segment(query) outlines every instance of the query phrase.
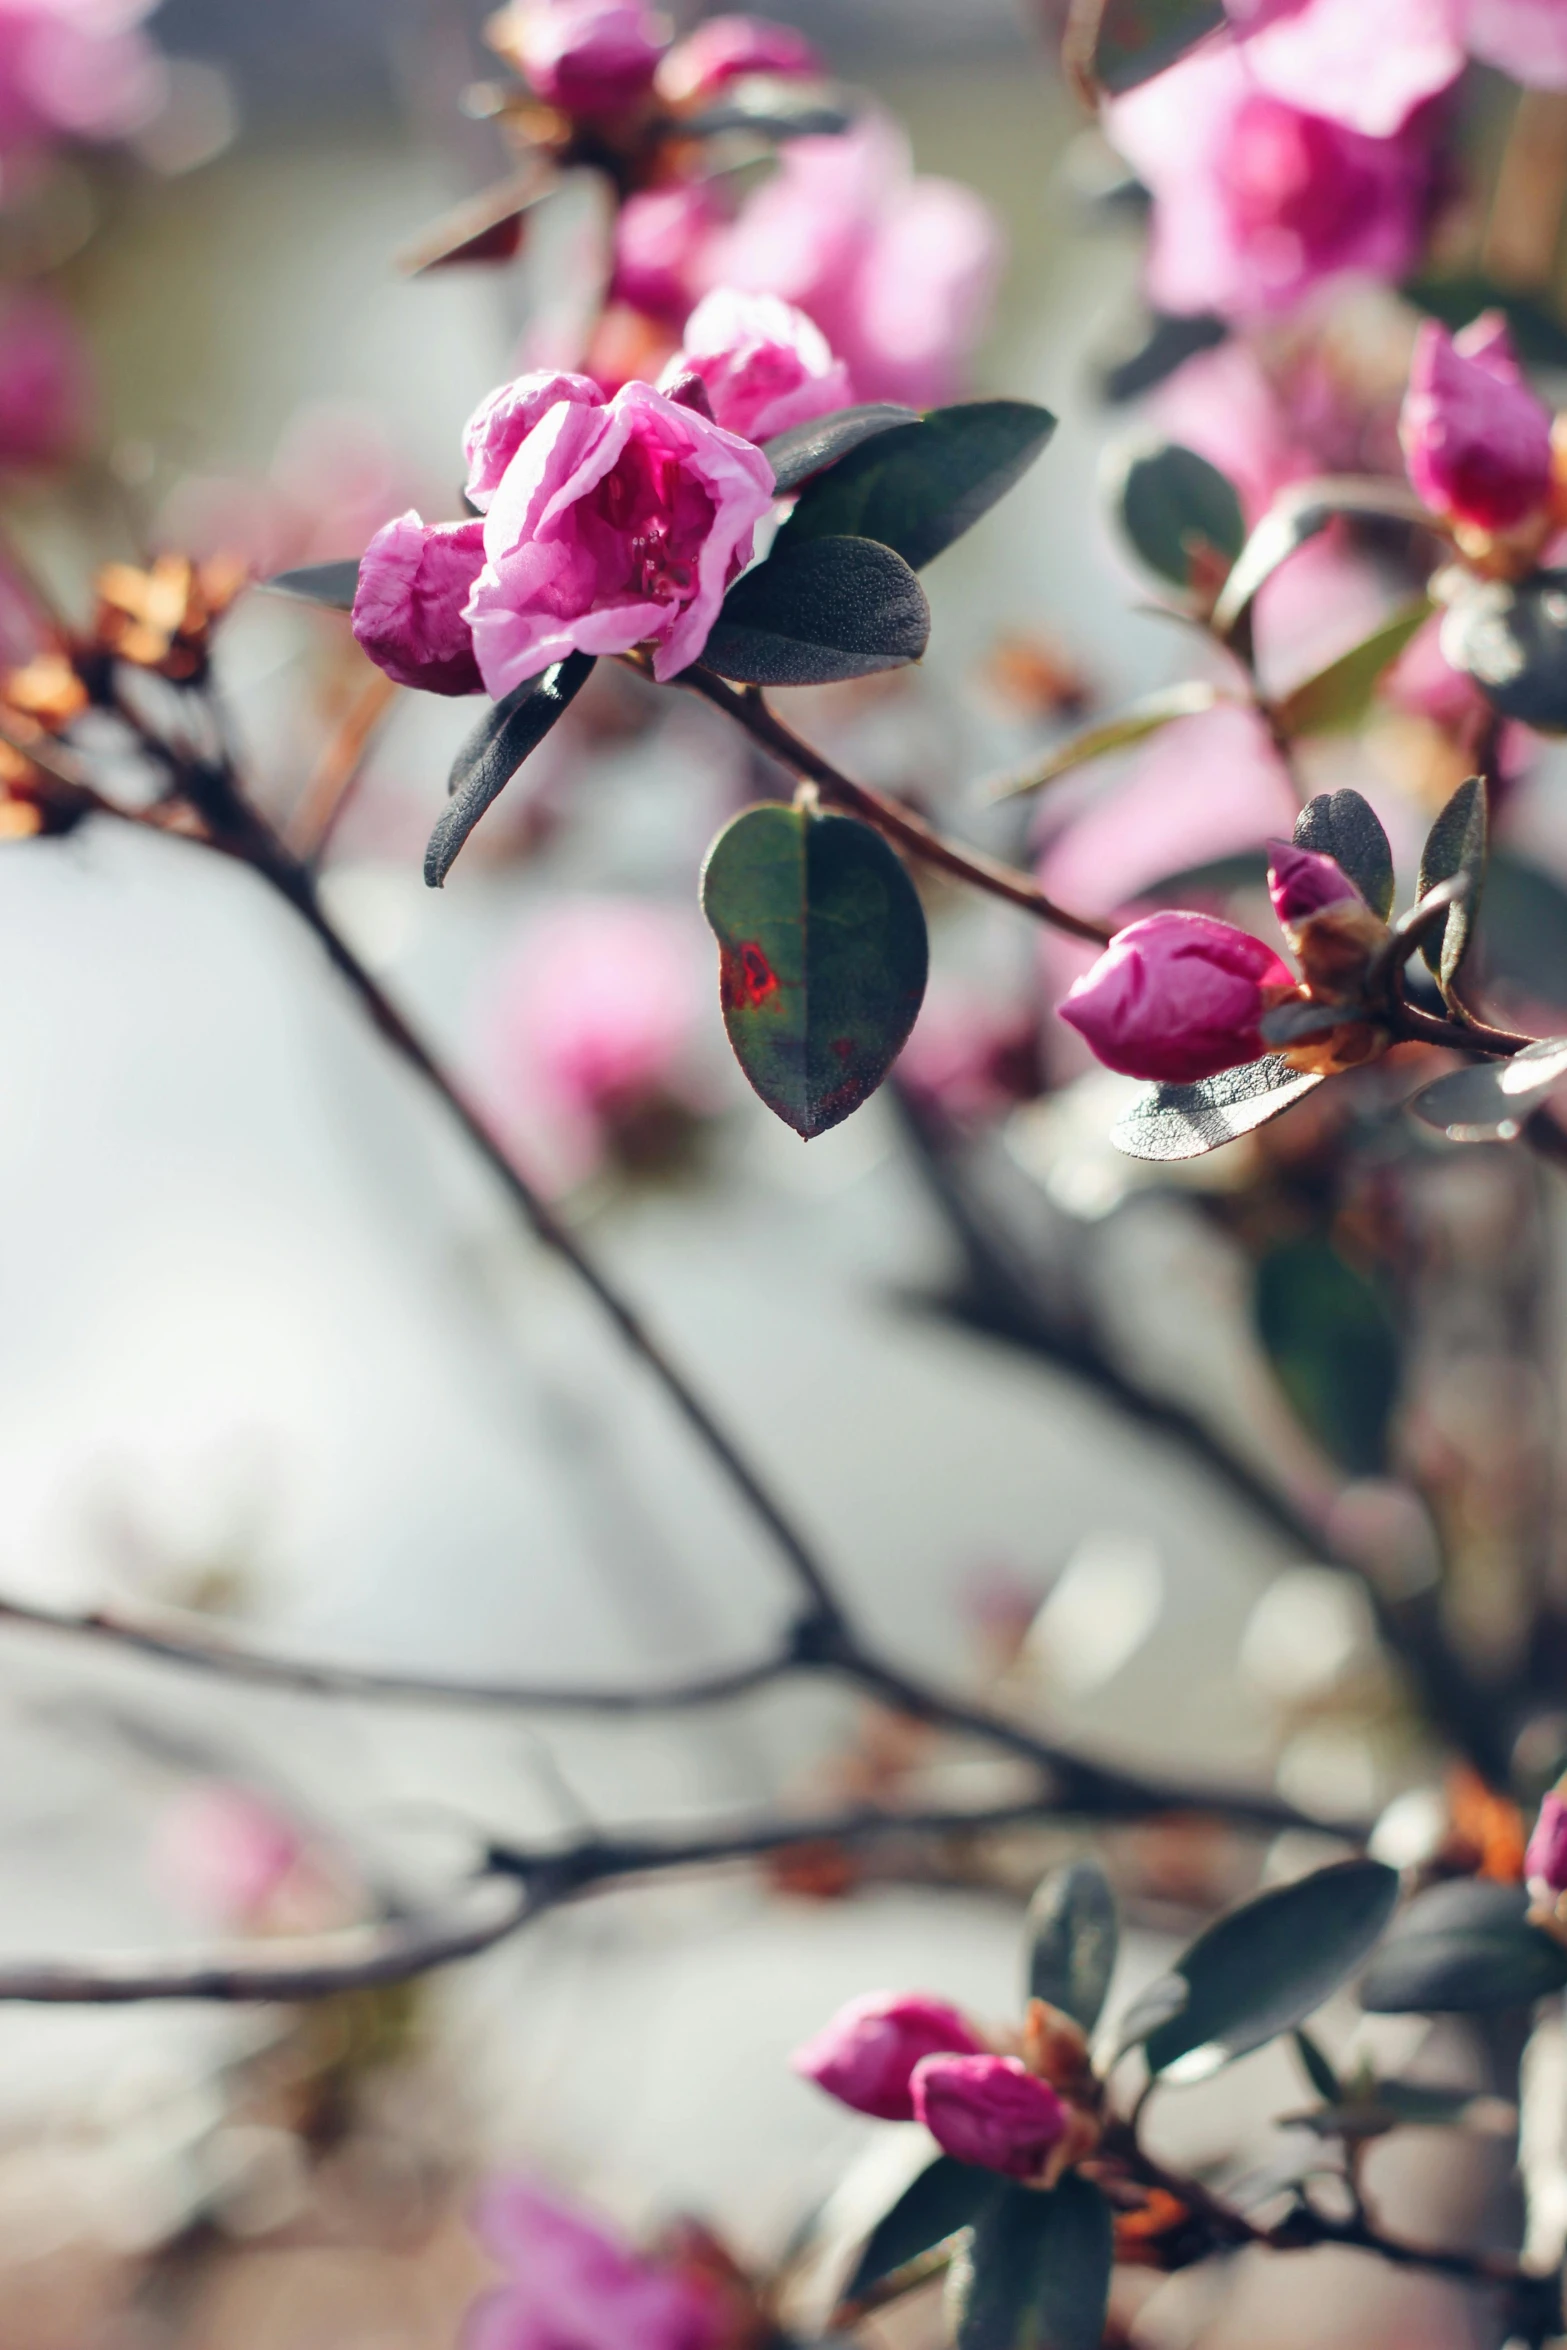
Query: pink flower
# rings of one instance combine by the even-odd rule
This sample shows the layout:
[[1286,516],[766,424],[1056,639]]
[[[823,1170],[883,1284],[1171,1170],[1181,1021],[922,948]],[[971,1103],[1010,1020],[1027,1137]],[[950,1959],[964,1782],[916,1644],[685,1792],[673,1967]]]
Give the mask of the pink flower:
[[948,982],[928,990],[919,1017],[897,1063],[898,1079],[909,1094],[947,1116],[965,1122],[991,1118],[1037,1092],[1040,1084],[1038,1021],[1032,1012],[1020,1004],[1003,1004],[958,983]]
[[1331,907],[1364,904],[1359,892],[1332,856],[1296,847],[1293,843],[1277,840],[1269,842],[1268,886],[1275,913],[1284,929],[1291,930]]
[[1444,615],[1437,611],[1423,624],[1379,682],[1378,694],[1396,709],[1427,719],[1452,734],[1484,717],[1489,707],[1476,684],[1466,673],[1456,670],[1443,654],[1440,641]]
[[1567,1890],[1567,1803],[1559,1792],[1553,1791],[1545,1796],[1526,1850],[1524,1870],[1527,1880],[1543,1882],[1554,1895]]
[[156,113],[164,94],[163,64],[154,46],[138,28],[156,0],[0,0],[0,151],[32,147],[57,137],[105,140],[125,136],[141,128]]
[[464,450],[469,469],[465,487],[468,500],[482,512],[487,510],[504,473],[526,437],[550,408],[563,401],[593,406],[604,405],[604,393],[589,376],[542,369],[500,386],[481,402],[464,429]]
[[631,382],[603,408],[563,401],[548,411],[524,441],[499,484],[483,526],[485,561],[465,610],[485,687],[497,698],[573,650],[609,655],[651,641],[656,679],[665,682],[700,656],[728,585],[751,558],[753,530],[772,502],[773,470],[755,447],[643,383]]
[[1542,508],[1551,490],[1551,413],[1522,379],[1502,317],[1490,312],[1453,337],[1433,319],[1421,322],[1399,427],[1411,483],[1432,511],[1484,531],[1506,530]]
[[1243,45],[1246,62],[1261,89],[1300,108],[1377,139],[1398,133],[1416,107],[1452,84],[1464,68],[1463,9],[1455,0],[1379,0],[1373,9],[1360,0],[1226,0],[1229,17]]
[[947,2154],[960,2161],[1026,2179],[1036,2177],[1069,2127],[1064,2102],[1049,2084],[1028,2071],[1019,2058],[986,2054],[929,2056],[915,2068],[912,2085],[914,2111]]
[[412,510],[379,529],[361,558],[352,619],[353,633],[366,654],[398,684],[448,695],[476,694],[483,686],[464,609],[484,561],[484,526],[478,521],[429,526]]
[[299,1831],[257,1795],[242,1787],[214,1781],[187,1790],[171,1805],[159,1825],[156,1853],[157,1871],[172,1893],[195,1914],[224,1927],[249,1926],[262,1918],[271,1900],[300,1864],[303,1850]]
[[916,2110],[910,2080],[924,2060],[950,2053],[978,2057],[985,2042],[954,2007],[927,1995],[872,1993],[850,2002],[813,2038],[793,2053],[792,2068],[852,2109],[886,2120],[911,2120]]
[[723,2311],[717,2294],[693,2276],[662,2268],[640,2256],[620,2235],[578,2208],[521,2177],[492,2181],[481,2196],[474,2227],[485,2249],[510,2272],[507,2283],[481,2297],[468,2314],[463,2333],[463,2350],[631,2350],[717,2350],[723,2334]]
[[1556,89],[1567,88],[1567,11],[1560,0],[1468,0],[1464,10],[1467,44],[1475,58],[1495,67],[1526,86]]
[[1396,280],[1417,260],[1436,186],[1431,122],[1427,113],[1416,116],[1393,138],[1370,138],[1261,90],[1238,44],[1222,40],[1200,48],[1109,107],[1110,134],[1154,195],[1155,207],[1147,275],[1148,295],[1159,307],[1176,313],[1209,310],[1242,317],[1289,308],[1321,280],[1350,271]]
[[502,40],[537,96],[566,113],[593,117],[626,112],[646,97],[670,37],[667,21],[636,0],[522,0],[502,20]]
[[658,93],[671,104],[692,104],[712,97],[734,80],[751,75],[796,79],[819,79],[824,73],[823,61],[810,43],[793,28],[764,19],[737,14],[710,18],[672,49],[657,71]]
[[676,329],[685,322],[702,289],[706,256],[713,239],[724,223],[710,188],[696,182],[632,194],[621,207],[616,221],[612,297]]
[[706,296],[686,322],[683,347],[667,367],[660,386],[668,390],[681,374],[695,373],[705,385],[716,423],[754,443],[853,403],[854,392],[846,367],[835,358],[820,331],[805,314],[775,297],[718,289]]
[[1185,910],[1164,910],[1120,930],[1090,970],[1076,981],[1059,1008],[1060,1016],[1081,1033],[1103,1065],[1128,1075],[1162,1082],[1190,1083],[1262,1056],[1267,1050],[1258,1025],[1271,1002],[1296,991],[1296,982],[1279,957],[1263,943],[1222,920]]
[[91,401],[89,365],[81,335],[69,311],[44,291],[18,293],[0,315],[0,467],[19,467],[64,460],[78,453],[86,437]]

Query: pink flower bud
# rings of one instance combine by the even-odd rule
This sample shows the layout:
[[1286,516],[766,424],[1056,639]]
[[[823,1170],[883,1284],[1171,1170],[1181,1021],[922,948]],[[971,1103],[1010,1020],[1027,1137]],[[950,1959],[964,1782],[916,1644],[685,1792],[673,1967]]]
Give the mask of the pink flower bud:
[[551,407],[561,402],[601,406],[605,395],[590,376],[541,369],[497,387],[476,409],[464,429],[464,452],[468,462],[467,497],[481,512],[486,511],[505,471],[525,439]]
[[1503,321],[1487,315],[1454,340],[1435,320],[1421,323],[1399,426],[1411,483],[1433,512],[1486,531],[1506,531],[1543,507],[1551,486],[1551,413],[1522,380]]
[[353,633],[364,651],[395,683],[447,695],[466,695],[483,690],[470,629],[462,613],[484,560],[483,526],[479,521],[427,526],[412,509],[378,530],[361,559],[352,620]]
[[1364,905],[1359,892],[1332,857],[1279,840],[1269,842],[1268,886],[1274,910],[1282,926],[1289,931],[1330,907]]
[[978,2054],[985,2044],[963,2016],[947,2003],[924,1995],[872,1993],[849,2003],[815,2037],[793,2053],[792,2068],[853,2109],[886,2120],[909,2120],[916,2115],[910,2080],[920,2062],[937,2054]]
[[666,20],[635,0],[527,0],[505,20],[505,40],[534,93],[546,103],[572,115],[603,116],[629,111],[647,95],[671,34]]
[[825,69],[817,50],[794,28],[742,14],[711,17],[671,50],[657,72],[658,93],[670,104],[691,104],[710,98],[734,80],[751,75],[805,79],[822,78]]
[[1168,909],[1138,921],[1119,932],[1092,968],[1076,982],[1058,1009],[1107,1067],[1131,1076],[1165,1082],[1189,1083],[1256,1058],[1268,1051],[1259,1029],[1264,1012],[1297,988],[1290,971],[1270,948],[1228,923],[1203,914]]
[[709,246],[724,219],[711,190],[699,182],[632,193],[621,207],[615,226],[615,262],[611,296],[678,331],[699,295]]
[[1552,1791],[1544,1797],[1525,1855],[1525,1877],[1531,1881],[1543,1881],[1554,1895],[1567,1890],[1567,1802],[1560,1793]]
[[724,287],[708,294],[686,321],[682,350],[673,358],[659,384],[667,393],[683,375],[696,375],[706,386],[712,417],[722,427],[756,442],[852,404],[854,394],[847,368],[833,356],[825,337],[806,315],[773,295],[741,293]]
[[915,2114],[953,2159],[1025,2179],[1036,2177],[1067,2130],[1069,2117],[1062,2098],[1014,2057],[979,2054],[930,2056],[916,2067],[911,2085]]

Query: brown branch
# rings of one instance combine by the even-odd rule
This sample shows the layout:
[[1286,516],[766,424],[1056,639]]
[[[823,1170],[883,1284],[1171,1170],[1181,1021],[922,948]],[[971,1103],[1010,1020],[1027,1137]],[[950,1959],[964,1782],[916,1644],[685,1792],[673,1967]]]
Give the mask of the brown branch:
[[289,844],[311,865],[319,863],[363,773],[365,763],[381,723],[396,696],[397,688],[381,671],[375,670],[349,707],[328,742],[288,823]]

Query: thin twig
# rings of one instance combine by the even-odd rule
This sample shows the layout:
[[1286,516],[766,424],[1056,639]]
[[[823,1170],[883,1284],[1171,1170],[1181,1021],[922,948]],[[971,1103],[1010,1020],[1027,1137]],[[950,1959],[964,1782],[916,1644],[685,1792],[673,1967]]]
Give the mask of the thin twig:
[[372,670],[371,676],[343,716],[310,777],[288,824],[289,845],[309,864],[318,865],[355,791],[380,725],[396,696],[397,688],[380,670]]

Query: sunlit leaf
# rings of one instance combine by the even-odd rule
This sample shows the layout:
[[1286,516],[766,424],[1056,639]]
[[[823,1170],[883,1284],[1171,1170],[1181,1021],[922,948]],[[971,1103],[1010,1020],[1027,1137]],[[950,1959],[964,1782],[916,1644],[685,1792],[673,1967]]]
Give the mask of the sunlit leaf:
[[1111,482],[1111,506],[1129,543],[1144,564],[1184,592],[1205,567],[1222,575],[1239,554],[1246,532],[1238,494],[1223,472],[1197,453],[1176,443],[1136,451],[1125,458]]
[[1156,1084],[1111,1128],[1110,1141],[1125,1154],[1148,1161],[1171,1162],[1199,1157],[1271,1120],[1323,1081],[1318,1075],[1299,1073],[1275,1055],[1190,1085]]
[[990,399],[941,408],[865,442],[808,485],[776,542],[778,549],[841,534],[857,534],[894,549],[913,568],[921,569],[977,523],[1035,462],[1055,429],[1055,417],[1034,403]]
[[983,2212],[953,2268],[948,2306],[955,2325],[955,2350],[1099,2350],[1105,2324],[1113,2251],[1111,2211],[1097,2188],[1074,2172],[1049,2194],[1007,2183]]
[[1567,570],[1540,570],[1517,582],[1472,579],[1456,595],[1442,624],[1441,648],[1449,663],[1471,676],[1497,712],[1546,732],[1567,731]]
[[1464,894],[1449,908],[1444,921],[1426,933],[1421,943],[1422,955],[1446,992],[1452,985],[1467,953],[1479,908],[1488,855],[1488,799],[1484,779],[1476,775],[1460,785],[1439,814],[1426,839],[1420,862],[1416,894],[1422,899],[1441,883],[1461,876],[1467,885]]
[[449,777],[450,802],[433,830],[425,853],[424,876],[428,886],[440,888],[473,828],[570,705],[594,667],[594,657],[575,652],[492,705],[460,749]]
[[763,453],[772,465],[779,496],[794,491],[812,477],[835,464],[865,442],[901,425],[919,421],[917,411],[888,402],[848,408],[795,426],[762,444]]
[[1460,1070],[1437,1080],[1413,1097],[1408,1106],[1421,1121],[1459,1143],[1516,1141],[1529,1117],[1567,1076],[1567,1038],[1541,1039],[1513,1056]]
[[1466,2012],[1527,2005],[1567,1986],[1567,1947],[1543,1930],[1527,1923],[1528,1897],[1523,1887],[1464,1880],[1431,1888],[1413,1900],[1375,1958],[1360,1988],[1361,2005],[1371,2012]]
[[940,2155],[927,2165],[888,2209],[871,2232],[840,2297],[843,2302],[857,2302],[872,2286],[974,2222],[982,2209],[1001,2190],[998,2175]]
[[1435,527],[1429,514],[1406,484],[1389,478],[1324,477],[1292,485],[1283,491],[1253,530],[1226,581],[1213,612],[1213,626],[1220,635],[1232,635],[1261,587],[1290,556],[1339,516],[1397,520],[1430,529]]
[[1376,687],[1385,671],[1425,623],[1435,607],[1423,596],[1389,618],[1364,640],[1274,703],[1274,718],[1285,735],[1294,738],[1354,730],[1363,723],[1373,705]]
[[1297,816],[1293,837],[1296,846],[1331,856],[1380,918],[1386,922],[1394,906],[1395,878],[1391,847],[1383,827],[1367,800],[1350,788],[1314,796]]
[[1028,1957],[1028,1994],[1064,2011],[1090,2033],[1097,2023],[1115,1966],[1119,1934],[1115,1897],[1103,1870],[1093,1863],[1083,1862],[1057,1867],[1042,1880],[1031,1902],[1025,1928]]
[[924,592],[910,567],[892,550],[867,538],[842,536],[785,547],[780,540],[769,559],[742,577],[729,592],[702,655],[705,664],[726,678],[765,687],[831,683],[882,672],[921,659],[929,637],[930,615]]
[[269,591],[338,611],[351,612],[357,590],[359,565],[357,559],[345,559],[292,569],[276,575],[261,583]]
[[998,786],[993,795],[998,800],[1017,796],[1045,786],[1078,767],[1107,754],[1137,744],[1176,720],[1204,713],[1225,702],[1239,698],[1206,681],[1194,680],[1172,685],[1147,696],[1116,717],[1081,732],[1036,765]]

